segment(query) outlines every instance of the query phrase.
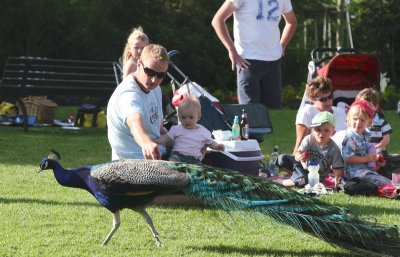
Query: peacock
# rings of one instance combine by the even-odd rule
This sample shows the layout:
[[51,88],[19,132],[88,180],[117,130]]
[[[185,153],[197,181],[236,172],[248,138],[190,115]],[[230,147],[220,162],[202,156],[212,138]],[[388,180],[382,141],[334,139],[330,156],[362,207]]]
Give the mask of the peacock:
[[346,208],[332,205],[315,198],[305,196],[295,191],[261,178],[249,176],[239,172],[220,168],[159,160],[146,160],[132,159],[120,160],[92,166],[82,166],[71,169],[64,169],[59,161],[62,157],[53,149],[49,155],[41,161],[39,171],[52,169],[57,182],[64,186],[85,189],[97,199],[99,203],[110,211],[113,216],[113,225],[102,244],[106,245],[120,226],[120,211],[125,208],[131,209],[141,214],[149,226],[158,247],[163,245],[151,219],[145,208],[157,196],[168,194],[178,191],[193,199],[227,212],[242,210],[247,214],[260,213],[284,224],[288,225],[324,240],[329,243],[349,249],[367,256],[399,256],[400,250],[400,240],[397,226],[382,225],[362,220],[352,215]]

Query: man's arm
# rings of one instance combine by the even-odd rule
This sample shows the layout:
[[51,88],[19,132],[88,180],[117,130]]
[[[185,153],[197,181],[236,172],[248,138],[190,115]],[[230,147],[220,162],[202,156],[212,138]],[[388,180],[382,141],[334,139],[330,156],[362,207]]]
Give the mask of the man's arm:
[[218,37],[222,43],[228,51],[230,59],[232,63],[232,70],[234,70],[236,65],[238,65],[242,68],[247,68],[250,63],[246,60],[241,57],[237,52],[232,39],[229,33],[228,29],[226,25],[226,20],[231,17],[233,13],[236,9],[235,5],[229,1],[225,1],[218,11],[216,13],[212,21],[212,25]]
[[132,113],[134,114],[130,114],[127,118],[127,123],[130,129],[131,134],[133,135],[134,139],[138,145],[142,148],[142,152],[145,159],[161,159],[160,151],[157,144],[151,139],[147,133],[144,128],[143,116],[139,113]]
[[296,30],[297,26],[297,20],[293,10],[287,13],[283,13],[282,16],[283,16],[285,20],[285,25],[282,34],[281,38],[280,43],[282,46],[282,56],[286,55],[285,54],[287,45],[288,45],[292,38]]
[[309,130],[305,125],[301,124],[296,124],[296,140],[295,145],[293,151],[293,155],[295,155],[299,146],[300,146],[301,142],[306,135],[308,135],[309,131]]

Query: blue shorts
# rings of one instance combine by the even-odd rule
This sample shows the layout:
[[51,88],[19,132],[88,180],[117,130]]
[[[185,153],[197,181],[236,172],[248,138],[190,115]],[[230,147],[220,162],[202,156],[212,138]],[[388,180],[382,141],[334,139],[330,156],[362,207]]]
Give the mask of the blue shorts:
[[282,108],[282,84],[281,63],[281,59],[274,61],[247,60],[252,64],[247,69],[237,68],[237,81],[238,99],[240,104],[255,103],[261,103],[265,105],[269,108]]

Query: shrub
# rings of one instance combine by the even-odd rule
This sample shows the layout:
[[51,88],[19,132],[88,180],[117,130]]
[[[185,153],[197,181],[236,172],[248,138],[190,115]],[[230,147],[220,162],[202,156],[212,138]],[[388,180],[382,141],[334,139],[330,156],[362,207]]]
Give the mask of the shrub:
[[[297,92],[295,87],[294,87],[291,85],[287,85],[287,86],[283,88],[283,103],[284,107],[287,107],[291,109],[297,109],[299,106],[301,102],[301,96],[299,97],[300,92]],[[302,91],[301,94],[302,96]]]
[[397,91],[395,86],[394,85],[390,85],[386,87],[384,91],[381,95],[382,100],[381,107],[384,109],[392,109],[392,110],[397,108],[397,103],[400,99],[400,95]]

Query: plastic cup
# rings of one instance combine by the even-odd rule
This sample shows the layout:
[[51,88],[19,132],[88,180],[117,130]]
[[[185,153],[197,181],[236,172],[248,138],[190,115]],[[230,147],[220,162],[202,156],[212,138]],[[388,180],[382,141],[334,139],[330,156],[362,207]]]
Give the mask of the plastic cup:
[[392,173],[392,184],[398,189],[400,189],[400,172],[396,172]]

